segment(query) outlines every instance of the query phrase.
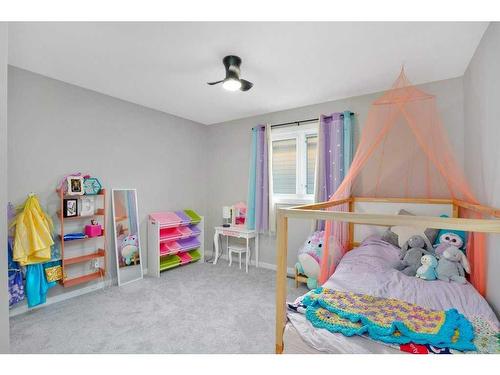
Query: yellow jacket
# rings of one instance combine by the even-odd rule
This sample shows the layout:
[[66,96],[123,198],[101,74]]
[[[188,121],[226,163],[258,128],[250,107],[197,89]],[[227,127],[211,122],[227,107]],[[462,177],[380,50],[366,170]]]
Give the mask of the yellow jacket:
[[15,233],[13,255],[13,259],[23,265],[33,264],[45,262],[51,260],[51,247],[54,243],[52,236],[53,223],[49,217],[43,212],[37,199],[34,195],[30,195],[26,201],[21,212],[18,213],[12,225],[15,225]]

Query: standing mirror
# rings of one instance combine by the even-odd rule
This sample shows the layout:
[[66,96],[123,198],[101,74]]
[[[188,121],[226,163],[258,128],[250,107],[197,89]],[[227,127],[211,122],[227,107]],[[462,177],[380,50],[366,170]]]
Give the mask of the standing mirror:
[[135,189],[112,189],[112,205],[115,248],[118,283],[120,286],[133,281],[138,280],[143,278],[143,272],[141,258],[141,248],[139,230],[137,198],[137,194]]

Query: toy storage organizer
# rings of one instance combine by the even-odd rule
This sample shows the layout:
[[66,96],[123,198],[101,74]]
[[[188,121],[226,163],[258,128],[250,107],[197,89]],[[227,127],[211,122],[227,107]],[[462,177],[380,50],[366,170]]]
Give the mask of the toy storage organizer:
[[148,226],[148,275],[159,277],[161,271],[167,270],[203,259],[203,235],[204,229],[203,217],[199,216],[194,210],[182,210],[173,212],[163,212],[153,213],[149,215]]

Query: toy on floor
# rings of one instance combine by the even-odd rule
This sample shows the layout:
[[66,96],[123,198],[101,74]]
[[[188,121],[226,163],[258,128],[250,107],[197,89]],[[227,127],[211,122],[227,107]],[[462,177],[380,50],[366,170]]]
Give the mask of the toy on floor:
[[320,271],[320,263],[323,252],[323,248],[324,231],[316,231],[309,237],[302,248],[298,252],[298,261],[296,264],[296,269],[299,274],[307,275],[307,285],[309,289],[315,289],[318,285],[318,279]]
[[138,235],[128,235],[122,240],[121,247],[120,251],[126,265],[130,265],[134,260],[134,265],[139,252],[138,243]]
[[428,254],[421,257],[421,263],[422,265],[418,268],[416,273],[416,277],[426,280],[436,280],[437,278],[436,268],[438,264],[437,258],[432,255]]
[[423,248],[429,246],[428,242],[422,236],[418,235],[414,235],[407,240],[402,249],[402,257],[401,272],[408,276],[416,276],[417,271],[421,264],[421,260],[424,255],[430,254],[431,253]]
[[465,272],[470,273],[470,267],[466,255],[458,248],[453,246],[449,246],[442,254],[438,262],[436,270],[437,274],[437,279],[445,281],[455,281],[464,284],[466,283]]

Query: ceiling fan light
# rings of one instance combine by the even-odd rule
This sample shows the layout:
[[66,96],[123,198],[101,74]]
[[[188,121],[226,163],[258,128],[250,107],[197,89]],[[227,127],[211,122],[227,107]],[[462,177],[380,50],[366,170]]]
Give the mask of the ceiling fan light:
[[223,83],[223,88],[229,91],[236,91],[240,89],[242,85],[242,84],[239,80],[233,79],[225,79]]

